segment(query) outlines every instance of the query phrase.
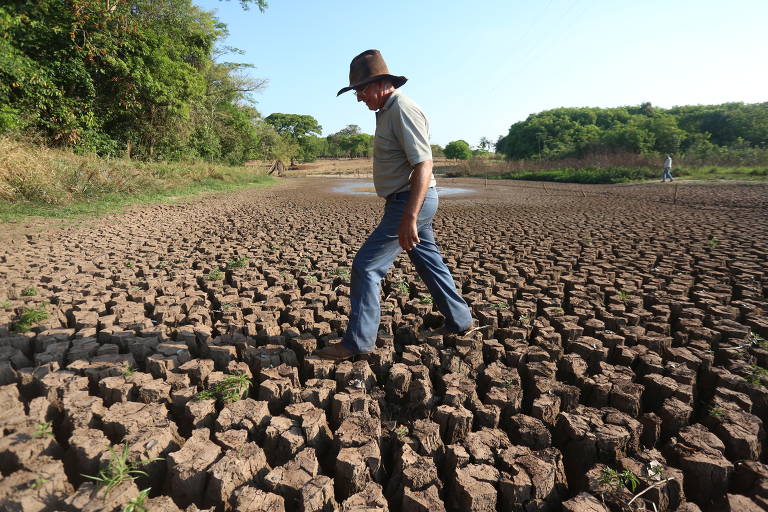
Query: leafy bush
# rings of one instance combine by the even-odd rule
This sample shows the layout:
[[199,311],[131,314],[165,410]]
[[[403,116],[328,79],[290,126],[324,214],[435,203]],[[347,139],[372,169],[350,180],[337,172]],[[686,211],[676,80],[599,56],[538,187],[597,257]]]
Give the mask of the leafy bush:
[[659,171],[651,169],[637,168],[607,167],[609,168],[591,168],[575,169],[571,168],[563,169],[502,174],[499,178],[517,180],[589,184],[613,184],[659,178]]

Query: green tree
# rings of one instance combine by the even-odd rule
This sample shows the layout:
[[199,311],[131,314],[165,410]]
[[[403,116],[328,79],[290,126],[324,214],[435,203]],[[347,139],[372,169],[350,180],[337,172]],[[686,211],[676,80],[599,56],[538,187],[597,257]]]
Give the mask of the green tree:
[[447,158],[454,159],[460,159],[465,160],[471,158],[472,154],[472,150],[467,142],[463,140],[456,140],[448,143],[444,149],[444,153]]
[[313,143],[308,138],[314,135],[319,136],[322,132],[322,128],[316,119],[308,115],[295,114],[273,113],[268,116],[265,121],[275,127],[278,133],[285,138],[291,143],[295,143],[299,148],[299,153],[290,161],[293,166],[295,158],[299,158],[304,161],[310,161],[315,159],[317,155],[312,152]]

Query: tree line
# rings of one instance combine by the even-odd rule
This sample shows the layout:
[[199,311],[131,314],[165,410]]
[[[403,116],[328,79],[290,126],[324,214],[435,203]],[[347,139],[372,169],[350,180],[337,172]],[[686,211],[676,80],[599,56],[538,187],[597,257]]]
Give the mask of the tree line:
[[612,152],[685,154],[694,156],[713,154],[725,148],[736,149],[764,149],[768,143],[768,102],[755,104],[729,103],[718,105],[681,106],[668,109],[657,108],[648,103],[637,106],[610,108],[558,108],[530,115],[526,120],[513,124],[506,135],[499,138],[495,146],[496,151],[511,159],[547,158],[556,159],[571,157],[579,158],[596,153]]

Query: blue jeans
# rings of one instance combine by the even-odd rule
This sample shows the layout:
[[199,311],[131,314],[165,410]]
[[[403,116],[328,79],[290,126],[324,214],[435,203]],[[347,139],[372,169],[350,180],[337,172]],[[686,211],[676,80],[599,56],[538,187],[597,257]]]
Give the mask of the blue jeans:
[[664,168],[663,170],[662,181],[666,181],[666,179],[669,179],[671,182],[673,179],[671,173],[671,169],[667,168]]
[[[391,195],[387,199],[383,216],[379,224],[364,243],[354,258],[351,275],[351,310],[347,329],[343,338],[342,344],[356,353],[368,353],[374,350],[380,323],[380,283],[390,267],[402,250],[399,244],[398,230],[409,196],[407,191]],[[418,273],[432,295],[434,303],[445,318],[445,326],[448,331],[460,332],[472,327],[471,313],[466,303],[457,291],[451,273],[443,261],[432,230],[432,219],[438,207],[438,194],[433,186],[429,188],[417,219],[417,228],[420,241],[408,254]]]

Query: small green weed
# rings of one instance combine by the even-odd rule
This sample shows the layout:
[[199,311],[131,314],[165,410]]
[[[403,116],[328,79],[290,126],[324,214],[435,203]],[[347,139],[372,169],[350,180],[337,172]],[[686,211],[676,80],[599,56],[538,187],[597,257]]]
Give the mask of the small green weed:
[[246,267],[251,258],[245,257],[241,257],[239,258],[231,258],[226,262],[225,270],[230,270],[238,268],[242,268]]
[[625,302],[629,300],[630,299],[630,295],[626,292],[623,290],[619,290],[618,293],[617,297],[621,302]]
[[52,427],[53,423],[50,421],[38,424],[35,427],[35,432],[34,434],[35,438],[42,439],[49,438],[53,436]]
[[316,276],[308,276],[304,279],[308,283],[316,283],[318,280]]
[[750,384],[756,387],[760,387],[764,386],[764,381],[768,382],[768,369],[767,369],[753,363],[750,368],[750,372],[747,378]]
[[131,261],[129,261],[125,263],[125,267],[130,268],[134,268],[135,264],[135,262]]
[[612,468],[607,468],[602,470],[600,478],[601,483],[606,484],[612,487],[616,490],[620,490],[623,486],[633,492],[634,492],[639,482],[638,477],[628,470],[626,470],[619,472]]
[[232,375],[228,375],[227,377],[210,388],[197,393],[196,400],[213,399],[219,398],[226,403],[229,403],[237,401],[244,397],[251,385],[251,381],[245,373],[239,373]]
[[492,307],[495,309],[500,310],[507,310],[509,309],[509,305],[507,303],[501,302],[497,302],[493,304],[492,303]]
[[11,308],[12,304],[13,303],[9,300],[4,300],[6,301],[0,301],[0,309],[6,309]]
[[350,280],[350,273],[348,269],[337,267],[331,271],[331,274],[333,274],[338,276],[342,278],[343,280],[348,281]]
[[129,448],[127,443],[124,443],[121,450],[117,451],[111,446],[109,450],[111,455],[107,467],[101,470],[97,476],[81,475],[92,480],[100,487],[105,488],[105,493],[109,494],[115,487],[128,480],[134,480],[140,476],[148,476],[147,473],[138,468],[152,462],[163,460],[162,458],[155,458],[144,460],[133,461],[129,460]]
[[129,501],[123,509],[123,512],[148,512],[148,509],[146,507],[146,501],[148,497],[149,492],[151,489],[150,487],[139,492],[137,496]]
[[30,488],[36,490],[43,486],[46,482],[50,481],[50,479],[42,477],[36,477],[29,485]]
[[503,386],[504,388],[509,389],[515,386],[516,385],[516,381],[513,379],[506,379],[503,384]]
[[393,430],[394,433],[401,442],[405,441],[409,433],[408,429],[405,425],[401,425],[399,426]]
[[17,333],[25,332],[30,330],[32,326],[48,318],[49,316],[45,308],[49,303],[43,303],[40,308],[25,308],[19,318],[15,323],[12,330]]
[[207,274],[204,275],[204,279],[210,281],[220,281],[224,279],[224,272],[220,269],[216,269],[212,270]]
[[527,326],[531,324],[532,320],[530,316],[526,314],[524,314],[519,316],[518,321],[522,326]]
[[21,296],[26,297],[37,296],[38,292],[36,288],[32,287],[27,287],[29,288],[24,288],[20,293]]
[[156,269],[160,269],[161,270],[167,268],[167,265],[165,263],[161,263],[156,266]]
[[125,365],[121,373],[123,377],[129,377],[135,373],[136,369],[129,364]]
[[396,285],[396,289],[402,294],[406,295],[410,294],[410,286],[407,281],[403,280],[400,280]]
[[433,303],[433,299],[431,296],[423,295],[421,297],[420,295],[419,302],[422,304],[431,304]]
[[[749,343],[752,347],[757,347],[765,349],[768,349],[768,341],[767,341],[756,333],[750,332],[747,339]],[[3,303],[0,303],[0,307],[1,305]]]
[[724,412],[721,408],[717,407],[711,407],[708,412],[710,413],[708,414],[714,417],[719,418],[723,416]]
[[714,236],[707,240],[707,245],[711,248],[715,248],[719,245],[720,241],[715,237]]

